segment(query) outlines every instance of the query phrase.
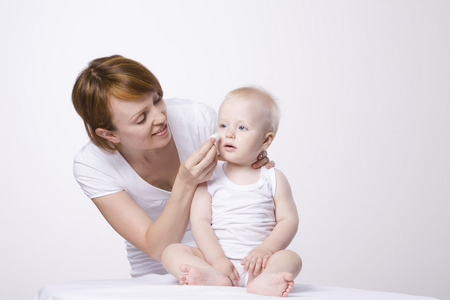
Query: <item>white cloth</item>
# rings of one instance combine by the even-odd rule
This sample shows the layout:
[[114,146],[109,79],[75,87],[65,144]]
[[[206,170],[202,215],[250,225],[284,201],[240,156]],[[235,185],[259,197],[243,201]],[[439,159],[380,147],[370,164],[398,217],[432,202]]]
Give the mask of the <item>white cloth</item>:
[[[41,288],[32,300],[111,300],[147,300],[152,299],[171,300],[175,299],[192,300],[230,300],[277,300],[281,297],[264,296],[247,293],[245,288],[235,287],[179,285],[175,278],[170,275],[163,275],[151,274],[137,279],[96,280],[68,282],[49,284]],[[404,300],[439,300],[436,298],[417,296],[403,294],[364,290],[340,287],[311,285],[295,284],[287,299],[310,300]]]
[[[171,193],[155,187],[149,184],[140,177],[121,155],[118,151],[107,153],[90,142],[75,156],[73,168],[75,177],[85,194],[90,198],[100,197],[122,191],[126,191],[141,208],[154,220],[158,218],[164,209]],[[178,152],[181,163],[215,132],[217,121],[217,113],[207,105],[189,100],[170,99],[165,101],[167,108],[168,121]],[[131,276],[136,277],[152,273],[165,274],[165,270],[161,264],[143,253],[125,240],[131,269]],[[195,245],[189,227],[182,242]]]
[[275,218],[275,208],[273,199],[275,192],[276,184],[275,169],[260,168],[261,172],[261,177],[256,183],[248,185],[237,185],[227,178],[223,170],[224,161],[219,163],[208,183],[208,191],[212,197],[212,227],[225,254],[230,260],[241,260],[254,248],[260,245],[272,231],[276,223]]

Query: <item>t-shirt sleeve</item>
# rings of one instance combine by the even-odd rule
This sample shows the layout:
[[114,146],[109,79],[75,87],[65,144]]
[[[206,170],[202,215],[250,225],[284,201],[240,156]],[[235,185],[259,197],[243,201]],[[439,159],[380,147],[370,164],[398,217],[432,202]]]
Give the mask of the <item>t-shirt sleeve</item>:
[[86,196],[92,199],[122,191],[123,188],[114,175],[114,171],[108,162],[104,161],[100,158],[93,155],[87,151],[80,151],[75,157],[73,167],[74,176]]

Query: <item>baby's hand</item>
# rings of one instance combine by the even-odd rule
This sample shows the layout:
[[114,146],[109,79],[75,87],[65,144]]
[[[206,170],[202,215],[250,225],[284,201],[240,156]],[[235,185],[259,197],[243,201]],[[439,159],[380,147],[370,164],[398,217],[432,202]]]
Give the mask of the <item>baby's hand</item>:
[[234,287],[238,285],[238,281],[240,280],[238,271],[236,269],[231,261],[225,257],[224,257],[217,260],[212,263],[212,267],[216,270],[220,272],[225,276],[230,279]]
[[262,270],[266,268],[267,263],[269,259],[273,254],[273,252],[268,249],[259,246],[259,247],[254,248],[243,260],[241,264],[244,265],[244,271],[248,271],[250,275],[259,275]]

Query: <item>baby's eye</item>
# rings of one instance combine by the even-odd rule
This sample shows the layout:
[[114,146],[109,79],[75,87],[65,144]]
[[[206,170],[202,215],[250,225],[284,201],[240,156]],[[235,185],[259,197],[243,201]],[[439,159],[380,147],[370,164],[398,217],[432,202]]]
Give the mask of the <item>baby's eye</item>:
[[248,129],[246,127],[241,125],[241,126],[238,127],[239,130],[244,131]]
[[226,128],[226,125],[224,124],[219,124],[219,128]]

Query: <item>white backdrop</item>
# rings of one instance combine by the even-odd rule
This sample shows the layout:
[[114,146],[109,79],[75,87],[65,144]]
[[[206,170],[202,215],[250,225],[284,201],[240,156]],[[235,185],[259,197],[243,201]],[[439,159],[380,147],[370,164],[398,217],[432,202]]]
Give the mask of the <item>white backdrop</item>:
[[56,282],[89,279],[128,278],[129,268],[122,239],[114,232],[79,188],[72,175],[72,157],[87,140],[81,120],[72,107],[70,96],[76,75],[95,57],[120,54],[142,62],[160,79],[167,98],[180,97],[203,101],[216,109],[227,91],[243,85],[260,84],[279,98],[283,115],[279,133],[268,154],[290,179],[301,218],[300,230],[291,247],[303,256],[304,268],[296,283],[341,286],[421,295],[450,299],[448,284],[450,276],[450,203],[450,5],[448,1],[342,1],[328,0],[168,1],[87,1],[14,1],[0,0],[0,122],[3,137],[1,141],[0,196],[2,207],[0,211],[0,299],[30,299],[42,285]]

